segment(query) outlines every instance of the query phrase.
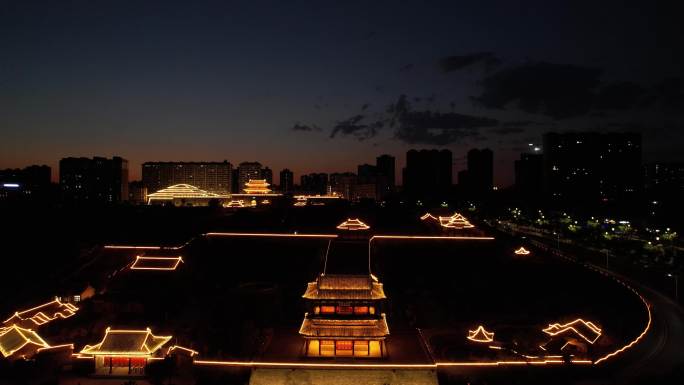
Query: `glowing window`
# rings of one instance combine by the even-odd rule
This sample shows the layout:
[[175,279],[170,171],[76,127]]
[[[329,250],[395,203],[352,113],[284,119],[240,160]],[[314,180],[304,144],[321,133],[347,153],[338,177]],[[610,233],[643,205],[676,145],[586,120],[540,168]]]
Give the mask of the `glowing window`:
[[321,306],[320,308],[320,312],[324,314],[334,314],[335,312],[335,307],[333,306]]
[[321,340],[320,343],[320,355],[323,356],[334,356],[335,352],[335,341],[331,340]]
[[369,346],[370,353],[369,355],[373,357],[381,357],[382,355],[382,351],[380,343],[380,341],[370,341]]
[[315,314],[319,314],[320,312],[320,308],[321,307],[318,306],[314,307],[314,312]]
[[341,340],[343,341],[336,341],[336,355],[341,356],[349,356],[353,355],[353,341]]
[[369,313],[369,307],[367,306],[355,306],[354,309],[354,314],[360,315],[364,315]]
[[368,356],[369,354],[369,341],[358,340],[354,342],[354,356]]
[[369,314],[374,315],[375,313],[375,307],[371,306],[370,308],[369,306]]
[[353,307],[351,306],[337,306],[337,313],[340,314],[344,315],[348,315],[353,313]]
[[310,340],[308,344],[308,355],[311,356],[318,356],[319,354],[319,341],[317,340]]

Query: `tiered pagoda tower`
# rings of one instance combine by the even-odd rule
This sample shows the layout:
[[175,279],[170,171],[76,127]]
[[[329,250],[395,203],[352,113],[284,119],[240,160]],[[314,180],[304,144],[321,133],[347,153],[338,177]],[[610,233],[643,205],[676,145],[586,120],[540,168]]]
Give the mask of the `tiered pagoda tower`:
[[303,296],[307,301],[307,311],[299,332],[305,338],[304,355],[310,357],[387,357],[387,351],[385,340],[389,333],[385,315],[382,311],[382,302],[386,297],[382,285],[374,275],[331,275],[321,274],[315,281],[308,283],[307,289]]

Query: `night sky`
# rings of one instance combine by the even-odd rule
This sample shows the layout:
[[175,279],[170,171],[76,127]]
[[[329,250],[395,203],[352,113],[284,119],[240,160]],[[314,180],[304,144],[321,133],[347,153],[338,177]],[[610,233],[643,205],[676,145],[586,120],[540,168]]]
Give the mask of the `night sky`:
[[643,131],[645,160],[681,160],[684,141],[684,36],[679,9],[662,8],[644,0],[628,7],[622,2],[516,2],[494,1],[430,3],[293,1],[193,2],[6,1],[0,4],[0,168],[50,164],[56,179],[58,159],[67,156],[119,155],[130,160],[131,180],[140,177],[140,162],[167,160],[260,161],[277,172],[286,166],[297,173],[355,171],[357,163],[373,163],[378,154],[395,155],[401,168],[409,148],[450,148],[454,153],[456,172],[462,168],[464,154],[471,147],[491,147],[495,154],[495,182],[500,185],[512,184],[513,161],[531,143],[539,144],[542,132],[576,130]]

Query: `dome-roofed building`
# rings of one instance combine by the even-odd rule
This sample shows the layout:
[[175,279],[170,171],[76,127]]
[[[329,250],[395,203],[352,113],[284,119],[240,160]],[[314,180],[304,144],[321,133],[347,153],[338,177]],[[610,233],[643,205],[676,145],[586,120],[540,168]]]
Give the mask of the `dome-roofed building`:
[[188,184],[177,184],[160,190],[148,195],[148,204],[172,204],[175,206],[208,206],[212,200],[222,203],[230,200],[230,195],[225,195],[209,192]]

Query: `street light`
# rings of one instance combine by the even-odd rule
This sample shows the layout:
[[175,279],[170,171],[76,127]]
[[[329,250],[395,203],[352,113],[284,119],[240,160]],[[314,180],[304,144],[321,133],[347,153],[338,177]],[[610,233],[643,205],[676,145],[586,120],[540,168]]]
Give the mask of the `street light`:
[[673,278],[674,278],[675,284],[675,298],[676,302],[679,302],[678,297],[678,276],[679,275],[675,274],[668,273],[667,276]]

